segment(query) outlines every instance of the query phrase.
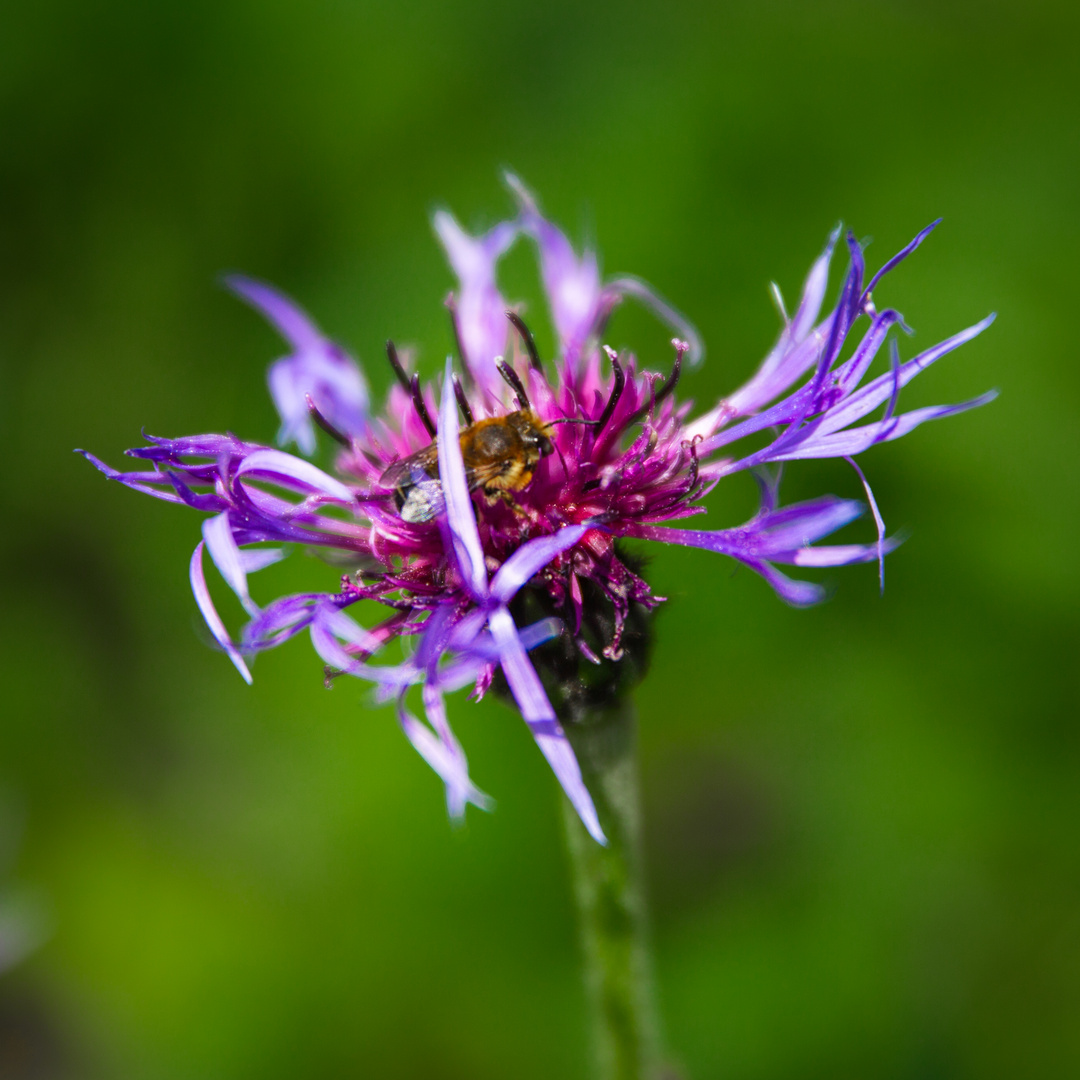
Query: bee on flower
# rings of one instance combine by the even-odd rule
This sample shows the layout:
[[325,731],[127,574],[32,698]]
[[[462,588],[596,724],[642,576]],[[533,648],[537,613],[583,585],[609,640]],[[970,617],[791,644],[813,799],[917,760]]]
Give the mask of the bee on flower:
[[[697,333],[684,318],[637,278],[602,279],[595,253],[578,254],[518,180],[510,176],[518,213],[481,236],[471,236],[445,211],[433,223],[460,283],[450,300],[461,370],[448,360],[440,381],[427,385],[387,346],[395,378],[381,414],[372,411],[364,373],[294,303],[266,284],[234,277],[227,284],[278,328],[289,349],[269,370],[269,387],[283,423],[277,441],[311,455],[319,427],[340,444],[333,476],[292,453],[221,434],[157,439],[126,453],[147,463],[141,471],[120,472],[85,454],[111,480],[205,514],[189,569],[195,599],[215,639],[250,683],[248,659],[306,630],[332,678],[344,673],[372,683],[378,700],[394,702],[405,735],[444,782],[451,816],[490,802],[470,778],[465,754],[448,723],[444,695],[470,685],[480,697],[494,684],[512,698],[586,828],[601,843],[605,837],[566,732],[585,697],[621,692],[627,670],[638,670],[650,612],[661,602],[619,541],[633,539],[700,547],[735,559],[760,574],[787,603],[802,607],[823,599],[821,586],[789,577],[778,565],[821,567],[882,559],[893,547],[855,456],[920,425],[986,403],[993,392],[963,403],[899,412],[899,392],[917,374],[988,327],[993,315],[901,363],[893,336],[888,370],[867,380],[869,369],[901,315],[890,307],[878,310],[871,295],[883,276],[914,251],[938,223],[923,230],[868,280],[861,246],[847,233],[848,265],[835,308],[821,316],[838,229],[811,268],[797,307],[753,378],[699,416],[676,392],[705,353]],[[845,458],[859,473],[878,531],[874,543],[817,544],[865,512],[863,503],[830,495],[784,507],[779,500],[780,465],[805,458]],[[339,553],[361,568],[333,592],[310,592],[256,604],[247,577],[277,561],[296,543]],[[502,255],[522,236],[535,243],[557,341],[556,357],[542,359],[527,326],[498,291],[497,268]],[[673,330],[672,354],[659,372],[605,345],[605,327],[615,307],[628,298],[644,303]],[[676,527],[677,522],[706,513],[702,500],[725,476],[752,469],[761,483],[761,508],[743,525],[714,529]],[[206,553],[251,618],[237,633],[230,633],[211,600],[203,570]],[[378,625],[362,627],[348,610],[360,600],[379,601],[388,613]],[[398,637],[415,639],[415,648],[401,664],[377,663],[382,647]],[[419,685],[426,723],[409,711],[406,692]],[[741,440],[768,432],[764,447],[740,453]],[[865,326],[846,360],[839,358],[857,323]]]

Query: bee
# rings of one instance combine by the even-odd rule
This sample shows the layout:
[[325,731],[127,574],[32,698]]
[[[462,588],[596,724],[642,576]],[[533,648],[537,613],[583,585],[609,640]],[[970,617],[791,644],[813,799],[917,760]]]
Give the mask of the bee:
[[[469,492],[481,489],[491,506],[500,499],[510,501],[510,493],[524,489],[530,483],[541,460],[555,450],[551,435],[556,424],[577,423],[603,427],[607,415],[598,420],[561,417],[545,422],[534,412],[522,381],[512,367],[498,358],[496,368],[514,393],[519,409],[503,416],[474,420],[467,398],[455,375],[452,387],[467,425],[458,434]],[[416,373],[409,379],[401,365],[392,342],[387,342],[387,357],[402,386],[410,395],[417,414],[434,441],[423,449],[390,465],[380,477],[380,486],[393,489],[394,502],[403,521],[415,524],[431,521],[446,505],[439,476],[437,434],[428,412]],[[508,318],[523,338],[533,366],[540,369],[540,359],[530,331],[516,314],[508,311]]]
[[[551,440],[552,424],[544,422],[529,408],[523,408],[503,416],[483,419],[469,424],[460,431],[459,439],[469,491],[482,490],[490,504],[528,486],[541,459],[551,454],[554,448]],[[416,524],[432,520],[443,509],[444,501],[439,474],[437,441],[389,466],[380,478],[380,485],[393,489],[394,500],[403,521]]]

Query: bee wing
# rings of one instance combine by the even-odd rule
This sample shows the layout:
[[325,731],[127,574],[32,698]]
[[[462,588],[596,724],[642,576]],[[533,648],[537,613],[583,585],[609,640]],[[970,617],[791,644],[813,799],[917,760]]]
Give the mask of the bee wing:
[[[380,485],[384,487],[407,489],[427,481],[437,481],[439,477],[437,450],[436,443],[389,465],[380,478]],[[497,462],[466,463],[465,471],[467,483],[470,491],[486,485],[504,472],[504,462]]]
[[[394,489],[401,517],[405,522],[420,523],[430,521],[444,509],[445,501],[438,472],[437,444],[433,444],[388,466],[380,478],[380,485]],[[505,473],[505,461],[466,464],[465,473],[469,490],[486,487]]]
[[380,485],[391,488],[406,488],[426,480],[438,479],[438,462],[436,444],[432,445],[389,465],[380,478]]
[[428,479],[409,487],[402,500],[399,510],[402,520],[411,523],[423,523],[431,520],[445,509],[445,499],[440,481]]

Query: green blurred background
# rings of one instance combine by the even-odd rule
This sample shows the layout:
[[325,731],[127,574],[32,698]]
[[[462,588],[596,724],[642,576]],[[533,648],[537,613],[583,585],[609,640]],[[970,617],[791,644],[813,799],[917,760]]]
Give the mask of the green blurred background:
[[[478,229],[511,210],[499,170],[513,166],[575,239],[598,244],[607,270],[643,274],[701,327],[710,357],[682,390],[706,403],[747,377],[778,331],[766,284],[775,278],[790,299],[838,218],[868,237],[874,267],[937,215],[945,224],[878,292],[918,329],[905,356],[997,309],[996,325],[905,391],[906,405],[959,400],[999,386],[997,403],[870,452],[863,458],[890,527],[910,530],[879,599],[873,566],[834,572],[835,598],[811,612],[786,609],[761,581],[718,558],[686,550],[655,551],[650,577],[665,596],[652,672],[638,695],[659,992],[673,1056],[689,1078],[1054,1078],[1080,1075],[1080,728],[1077,724],[1077,273],[1080,19],[1075,4],[893,2],[374,4],[237,0],[42,0],[0,8],[0,436],[3,458],[0,780],[0,895],[48,923],[47,941],[0,978],[0,1075],[6,1078],[584,1078],[587,1053],[575,931],[553,779],[519,720],[497,701],[451,709],[477,781],[498,799],[498,811],[449,828],[438,781],[356,683],[328,691],[306,638],[260,660],[252,689],[206,643],[185,577],[199,516],[111,486],[70,450],[82,445],[118,465],[143,428],[164,435],[227,430],[268,442],[277,428],[263,374],[281,347],[269,328],[216,285],[220,271],[238,269],[278,282],[359,355],[381,393],[383,339],[415,344],[429,373],[450,346],[442,300],[452,281],[429,227],[441,204]],[[256,597],[333,584],[337,572],[300,553],[255,580]],[[847,467],[811,462],[788,470],[786,498],[859,491]],[[612,323],[612,338],[665,367],[664,331],[629,310]],[[539,339],[550,346],[527,244],[506,263],[507,293],[532,298]],[[710,522],[743,521],[754,495],[740,477],[711,496]]]

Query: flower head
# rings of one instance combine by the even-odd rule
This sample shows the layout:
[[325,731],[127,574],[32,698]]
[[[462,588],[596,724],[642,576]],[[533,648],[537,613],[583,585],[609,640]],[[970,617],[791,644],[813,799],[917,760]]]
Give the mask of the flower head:
[[[324,337],[295,305],[268,286],[237,277],[228,284],[278,327],[293,351],[270,368],[270,388],[283,422],[278,441],[313,451],[316,423],[340,443],[333,476],[288,452],[219,435],[156,439],[127,453],[146,462],[145,470],[121,473],[86,455],[106,475],[132,488],[207,514],[190,564],[191,587],[211,632],[247,681],[251,657],[306,630],[332,678],[342,672],[373,683],[378,700],[395,700],[403,732],[444,781],[450,815],[489,801],[469,777],[466,758],[447,721],[443,695],[471,684],[480,697],[499,676],[588,830],[601,842],[604,837],[564,728],[575,714],[529,656],[535,647],[556,641],[564,658],[618,672],[634,629],[661,600],[618,544],[623,537],[695,546],[730,556],[757,572],[791,605],[813,604],[824,597],[820,585],[787,577],[776,565],[818,567],[881,559],[892,548],[868,484],[852,458],[876,443],[898,438],[924,422],[983,404],[993,393],[963,403],[899,412],[899,392],[918,373],[989,326],[992,316],[902,363],[893,337],[888,370],[866,382],[871,365],[901,315],[875,306],[871,290],[927,237],[932,224],[866,282],[862,248],[848,233],[849,263],[835,308],[820,316],[839,229],[811,268],[798,306],[751,381],[698,417],[675,393],[685,368],[699,364],[704,350],[692,326],[638,278],[602,279],[594,252],[578,253],[514,177],[518,214],[478,238],[467,234],[447,212],[436,215],[435,227],[461,284],[449,301],[463,364],[461,380],[449,360],[439,384],[426,386],[387,348],[396,377],[381,415],[370,414],[365,378],[345,352]],[[779,503],[779,469],[786,460],[844,457],[859,471],[878,530],[875,543],[817,544],[864,512],[862,503],[829,495],[785,507]],[[497,262],[521,234],[535,241],[558,344],[555,362],[544,364],[525,324],[498,292]],[[290,543],[335,550],[357,566],[336,591],[285,596],[261,608],[251,597],[247,576],[281,558]],[[660,374],[603,344],[607,319],[626,297],[643,302],[675,331],[668,369]],[[672,527],[673,522],[705,513],[702,499],[727,475],[753,469],[763,491],[759,512],[741,526],[710,530]],[[204,574],[204,550],[251,618],[237,634],[230,633],[211,600]],[[388,616],[374,627],[361,627],[347,610],[363,598],[382,603]],[[416,650],[399,664],[372,662],[388,641],[413,638]],[[405,706],[410,687],[420,686],[426,725]],[[843,348],[862,319],[866,326],[843,361]],[[739,451],[738,444],[754,434],[762,447]]]

